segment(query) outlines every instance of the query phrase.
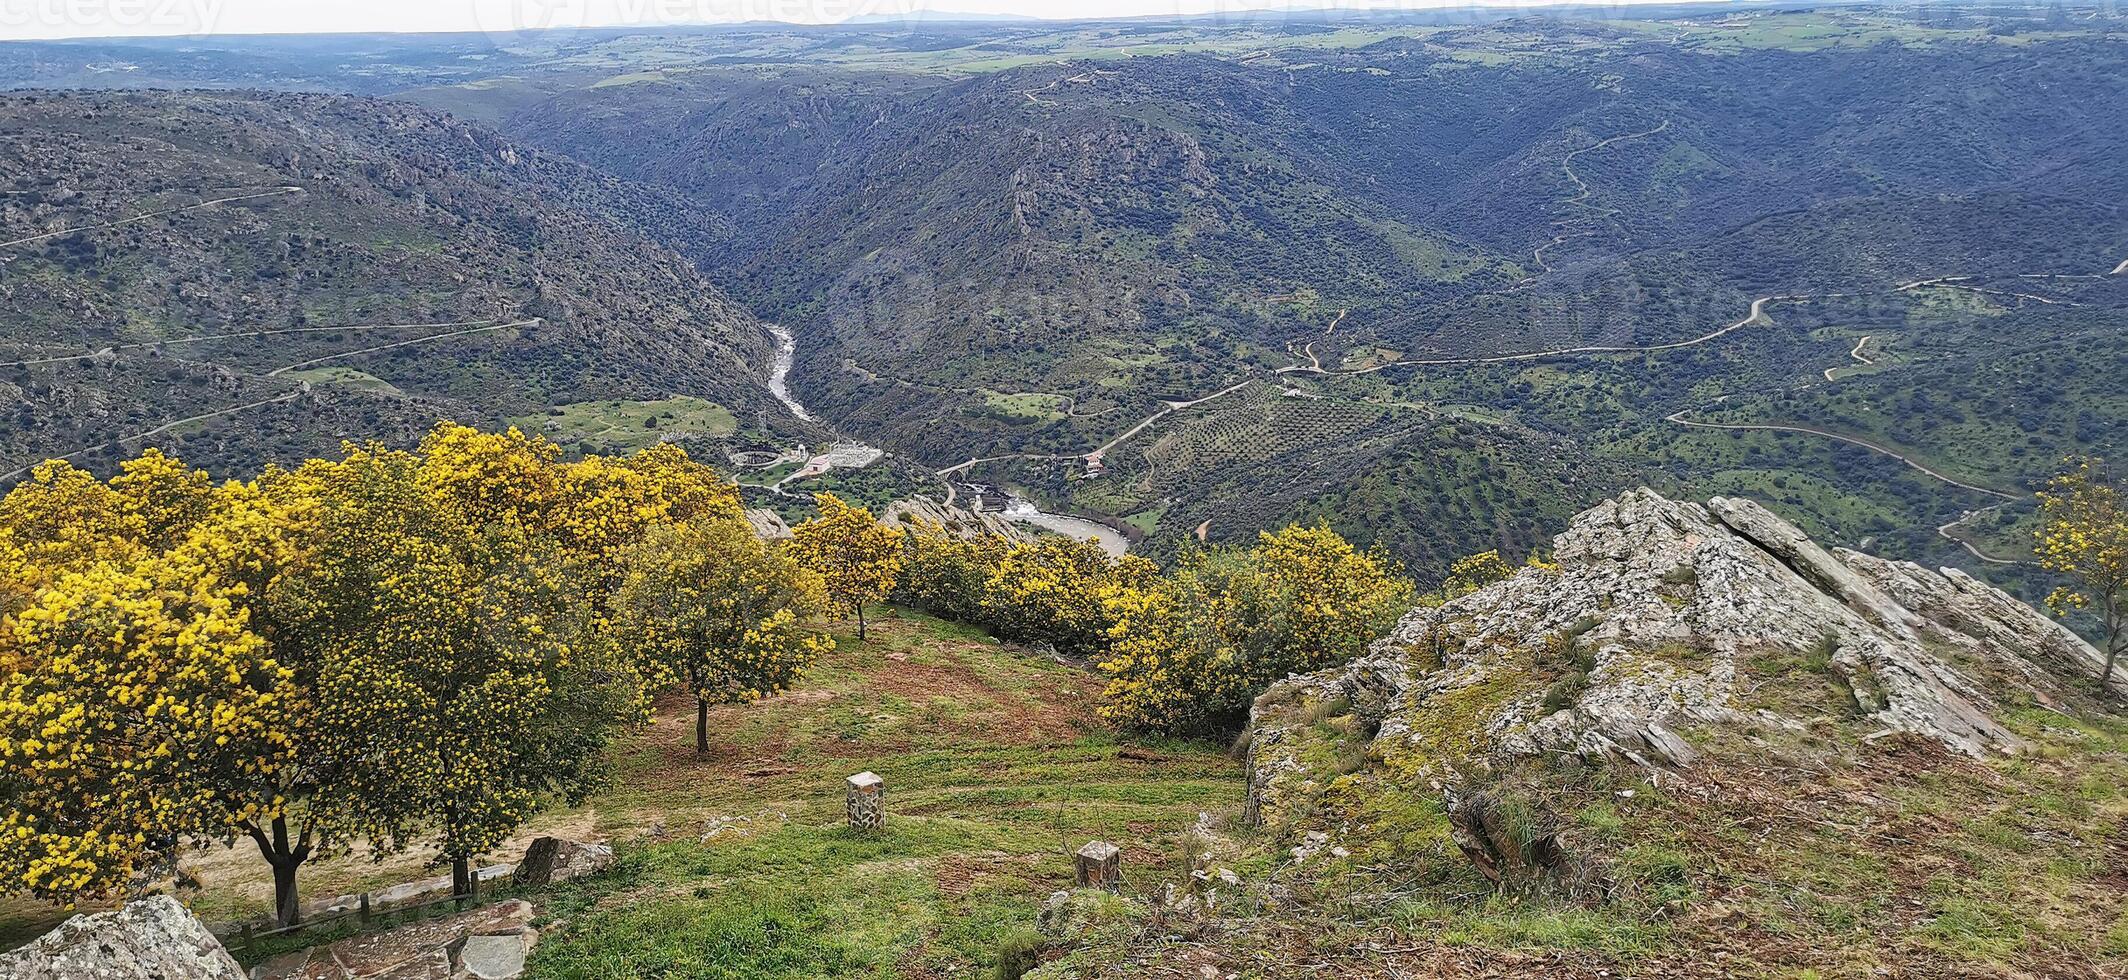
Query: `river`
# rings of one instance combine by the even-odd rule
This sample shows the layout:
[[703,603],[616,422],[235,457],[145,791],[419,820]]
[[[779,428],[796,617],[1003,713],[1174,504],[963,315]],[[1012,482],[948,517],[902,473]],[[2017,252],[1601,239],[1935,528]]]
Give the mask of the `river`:
[[813,422],[818,421],[802,403],[793,396],[788,386],[788,379],[795,363],[796,339],[792,332],[779,324],[763,324],[776,340],[776,349],[768,386],[771,394],[797,417],[804,421]]
[[[1124,534],[1102,523],[1071,516],[1045,513],[1031,502],[1014,497],[1003,516],[1012,521],[1042,528],[1065,536],[1094,542],[1112,557],[1127,553],[1129,543]],[[796,336],[787,328],[779,324],[763,323],[776,342],[776,350],[768,385],[771,394],[794,415],[803,421],[818,422],[817,417],[789,390],[788,379],[794,365],[797,346]],[[839,449],[876,449],[852,442],[838,444]]]

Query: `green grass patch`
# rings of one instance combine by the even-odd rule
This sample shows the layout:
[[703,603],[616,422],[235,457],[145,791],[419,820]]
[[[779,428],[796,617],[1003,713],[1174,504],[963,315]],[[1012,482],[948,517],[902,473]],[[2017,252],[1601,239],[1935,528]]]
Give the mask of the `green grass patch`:
[[587,444],[600,449],[641,449],[672,437],[694,436],[716,438],[730,437],[737,429],[735,417],[721,404],[690,396],[676,396],[657,401],[630,401],[612,400],[574,403],[552,407],[545,415],[523,416],[509,421],[528,433],[544,435],[563,445]]

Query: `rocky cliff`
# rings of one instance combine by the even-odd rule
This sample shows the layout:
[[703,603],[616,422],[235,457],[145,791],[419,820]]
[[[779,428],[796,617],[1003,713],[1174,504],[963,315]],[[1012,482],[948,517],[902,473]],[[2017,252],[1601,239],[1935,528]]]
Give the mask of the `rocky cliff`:
[[1330,706],[1351,712],[1374,758],[1448,792],[1505,761],[1549,756],[1626,762],[1653,771],[1691,766],[1707,743],[1750,744],[1837,726],[1865,742],[1908,732],[1970,757],[2019,752],[2022,743],[1996,719],[2004,702],[2051,704],[2093,689],[2101,660],[2091,645],[2030,607],[1956,569],[1932,570],[1845,550],[1827,551],[1753,501],[1717,498],[1704,505],[1672,501],[1644,488],[1591,508],[1555,540],[1553,566],[1533,566],[1469,595],[1411,613],[1365,657],[1351,665],[1284,681],[1258,699],[1251,752],[1251,814],[1276,829],[1307,810],[1326,782],[1306,756],[1322,738],[1310,728]]

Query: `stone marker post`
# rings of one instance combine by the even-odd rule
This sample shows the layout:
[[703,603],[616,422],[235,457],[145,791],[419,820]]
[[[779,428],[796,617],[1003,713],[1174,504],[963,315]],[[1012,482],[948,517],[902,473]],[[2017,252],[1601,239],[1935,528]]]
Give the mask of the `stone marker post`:
[[1110,891],[1118,891],[1121,883],[1120,866],[1120,850],[1114,845],[1100,841],[1093,841],[1080,848],[1075,856],[1075,878],[1078,888],[1098,888]]
[[849,827],[859,830],[875,830],[883,828],[885,813],[883,794],[883,780],[877,774],[867,771],[848,778],[847,799],[846,807]]

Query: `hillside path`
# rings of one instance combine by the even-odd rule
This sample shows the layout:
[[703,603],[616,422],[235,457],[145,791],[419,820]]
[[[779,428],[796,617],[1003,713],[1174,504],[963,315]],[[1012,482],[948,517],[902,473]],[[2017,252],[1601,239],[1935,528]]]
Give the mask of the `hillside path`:
[[209,200],[190,205],[142,213],[134,216],[105,223],[75,227],[12,240],[0,243],[0,248],[12,247],[87,232],[108,229],[214,206],[262,198],[304,192],[301,186],[284,186],[271,190]]

